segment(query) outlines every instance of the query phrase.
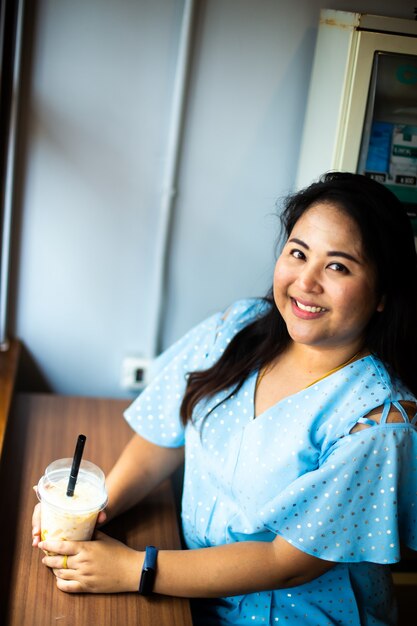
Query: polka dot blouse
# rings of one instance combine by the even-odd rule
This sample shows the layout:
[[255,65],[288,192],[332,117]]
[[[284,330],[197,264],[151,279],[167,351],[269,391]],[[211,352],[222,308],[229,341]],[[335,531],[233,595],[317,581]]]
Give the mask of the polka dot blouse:
[[[251,375],[236,394],[229,397],[227,390],[197,404],[192,423],[183,428],[179,415],[179,409],[185,388],[187,372],[209,367],[218,359],[237,332],[266,310],[264,300],[240,300],[232,306],[227,316],[217,313],[197,326],[156,360],[152,382],[124,413],[133,430],[160,446],[185,446],[185,467],[182,519],[185,542],[190,549],[250,540],[271,541],[278,534],[303,552],[337,563],[333,569],[313,581],[298,587],[197,602],[196,624],[236,625],[259,624],[318,626],[335,625],[387,625],[396,623],[389,565],[400,559],[400,542],[417,550],[417,442],[416,419],[410,421],[399,403],[402,399],[416,402],[414,396],[398,381],[391,378],[381,361],[370,355],[348,365],[312,386],[280,401],[254,419],[254,397],[257,371]],[[386,419],[392,404],[402,413],[404,422],[387,423]],[[365,416],[375,407],[384,407],[380,423],[376,423]],[[368,426],[351,434],[352,428],[359,422]]]

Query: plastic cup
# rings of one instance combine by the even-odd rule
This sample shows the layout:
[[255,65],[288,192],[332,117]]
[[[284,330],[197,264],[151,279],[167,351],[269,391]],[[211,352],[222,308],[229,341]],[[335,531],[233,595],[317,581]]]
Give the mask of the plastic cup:
[[86,541],[90,540],[93,534],[99,512],[105,508],[108,499],[105,484],[105,475],[97,465],[85,460],[81,461],[73,497],[66,494],[73,458],[64,458],[52,462],[46,469],[37,486],[37,494],[41,504],[41,540],[59,540]]

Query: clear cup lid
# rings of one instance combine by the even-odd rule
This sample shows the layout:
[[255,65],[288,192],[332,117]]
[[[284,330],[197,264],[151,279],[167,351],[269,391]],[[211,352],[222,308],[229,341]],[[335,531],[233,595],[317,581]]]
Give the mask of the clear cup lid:
[[71,458],[56,460],[46,468],[45,473],[39,481],[37,488],[37,494],[40,501],[44,501],[57,508],[62,508],[77,512],[87,512],[97,510],[102,510],[106,506],[108,499],[105,484],[105,476],[101,469],[96,465],[88,461],[81,461],[73,496],[67,496],[66,492],[68,484],[72,462]]

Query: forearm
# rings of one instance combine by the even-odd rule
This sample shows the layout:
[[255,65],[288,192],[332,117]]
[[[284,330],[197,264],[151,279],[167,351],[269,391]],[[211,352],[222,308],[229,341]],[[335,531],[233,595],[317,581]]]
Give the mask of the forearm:
[[245,594],[260,591],[297,586],[315,578],[331,568],[333,564],[309,556],[301,552],[280,538],[278,542],[242,542],[215,547],[191,550],[175,551],[159,551],[154,591],[160,594],[187,597],[218,597]]
[[129,509],[140,501],[166,478],[171,475],[183,460],[183,450],[179,448],[164,448],[150,443],[138,435],[134,435],[121,454],[118,460],[106,478],[106,484],[109,500],[107,510],[107,516],[108,520]]
[[[162,550],[158,553],[154,591],[159,594],[182,597],[201,597],[210,598],[246,594],[273,589],[282,589],[301,585],[321,575],[335,564],[305,554],[279,537],[272,542],[242,542],[220,546],[190,550]],[[59,588],[69,592],[88,592],[99,593],[134,592],[138,590],[144,559],[144,552],[135,550],[97,531],[95,540],[86,542],[68,541],[44,541],[38,546],[49,554],[43,558],[43,563],[54,570]],[[63,555],[67,556],[67,568],[63,568]]]

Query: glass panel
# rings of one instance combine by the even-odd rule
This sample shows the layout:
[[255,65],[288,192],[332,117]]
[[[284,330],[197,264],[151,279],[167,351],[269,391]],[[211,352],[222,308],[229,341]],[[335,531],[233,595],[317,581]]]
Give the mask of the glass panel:
[[417,235],[417,56],[378,52],[374,54],[372,74],[368,97],[366,113],[358,165],[358,172],[371,176],[389,187],[404,204],[412,220],[415,234]]

